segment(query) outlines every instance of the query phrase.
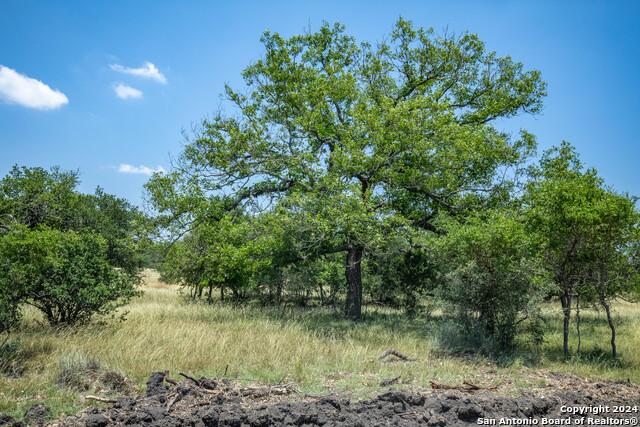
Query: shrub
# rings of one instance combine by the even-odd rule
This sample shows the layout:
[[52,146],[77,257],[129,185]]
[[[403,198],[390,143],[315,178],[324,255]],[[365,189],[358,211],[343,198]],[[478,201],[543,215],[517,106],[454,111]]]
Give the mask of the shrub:
[[[8,337],[10,330],[19,318],[20,313],[18,309],[19,301],[12,293],[10,289],[2,278],[2,273],[0,273],[0,350],[4,347],[4,342]],[[4,268],[0,259],[0,269]],[[5,338],[1,338],[3,333],[7,334]]]
[[535,309],[535,303],[540,292],[540,286],[537,281],[536,265],[529,256],[523,227],[514,219],[504,214],[495,213],[483,218],[470,219],[465,225],[451,225],[447,235],[438,240],[436,250],[440,265],[439,294],[451,314],[464,326],[466,331],[491,337],[502,347],[511,346],[516,334],[516,325]]
[[398,308],[402,307],[409,316],[417,315],[424,307],[422,303],[427,303],[426,296],[432,295],[436,272],[433,257],[429,252],[419,248],[413,248],[405,242],[395,241],[375,253],[371,254],[367,260],[365,272],[368,285],[367,289],[370,293],[373,301]]
[[0,272],[0,282],[2,288],[42,311],[51,325],[83,323],[95,314],[102,315],[110,313],[136,295],[135,285],[137,281],[136,277],[112,266],[107,260],[107,244],[103,238],[93,234],[54,230],[46,227],[41,227],[31,230],[21,228],[0,238],[0,256],[4,267]]
[[[8,340],[10,331],[20,318],[19,304],[23,293],[15,284],[20,281],[19,275],[15,276],[17,272],[11,270],[11,261],[2,254],[8,253],[9,248],[5,247],[8,240],[7,236],[0,233],[0,351],[2,351]],[[1,335],[6,334],[4,338]]]

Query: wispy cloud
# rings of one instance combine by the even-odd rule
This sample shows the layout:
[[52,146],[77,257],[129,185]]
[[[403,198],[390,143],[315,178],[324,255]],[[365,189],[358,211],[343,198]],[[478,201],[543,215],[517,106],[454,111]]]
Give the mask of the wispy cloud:
[[110,66],[113,70],[118,72],[155,80],[161,83],[165,84],[167,80],[163,74],[161,74],[154,64],[150,62],[146,62],[143,66],[139,68],[135,68],[125,67],[121,65],[117,64],[111,64]]
[[114,90],[118,97],[122,99],[135,98],[141,98],[143,94],[140,90],[134,88],[126,85],[120,82],[117,86],[114,86]]
[[165,169],[160,166],[158,166],[155,170],[143,165],[141,165],[138,167],[128,164],[121,164],[118,168],[118,172],[132,174],[140,174],[151,175],[154,173],[162,173],[166,172]]
[[68,103],[68,99],[63,93],[58,90],[52,90],[49,86],[38,80],[26,76],[10,68],[0,65],[0,99],[9,104],[17,104],[25,107],[46,110],[56,109]]

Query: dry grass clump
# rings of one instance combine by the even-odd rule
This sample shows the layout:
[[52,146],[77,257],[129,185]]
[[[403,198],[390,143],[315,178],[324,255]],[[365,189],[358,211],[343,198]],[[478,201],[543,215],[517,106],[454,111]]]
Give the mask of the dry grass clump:
[[85,392],[90,390],[102,393],[109,393],[130,394],[138,389],[135,384],[124,375],[116,371],[107,369],[100,363],[98,359],[85,357],[79,354],[76,354],[70,357],[63,356],[60,360],[59,367],[59,372],[57,376],[56,382],[58,386],[73,391]]
[[7,337],[0,347],[0,375],[3,375],[7,377],[18,377],[22,375],[24,371],[24,365],[22,355],[20,349],[20,340],[13,340],[9,341]]
[[90,389],[92,385],[96,382],[102,368],[100,362],[96,359],[91,358],[89,359],[79,356],[74,356],[70,358],[64,357],[60,359],[60,370],[56,381],[59,386],[76,391],[85,391]]

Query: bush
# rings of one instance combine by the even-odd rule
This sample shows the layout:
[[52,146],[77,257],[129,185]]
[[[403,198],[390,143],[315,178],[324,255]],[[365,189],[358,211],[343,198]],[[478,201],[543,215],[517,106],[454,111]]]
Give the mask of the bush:
[[135,289],[136,277],[112,266],[107,260],[107,244],[103,238],[93,234],[54,230],[46,227],[41,227],[31,230],[21,228],[0,238],[0,258],[4,267],[0,271],[0,283],[3,289],[42,311],[51,325],[65,324],[70,325],[86,321],[95,314],[102,315],[112,312],[138,293]]
[[506,215],[495,213],[488,217],[471,219],[464,225],[452,225],[447,235],[438,240],[436,251],[440,265],[439,294],[451,314],[464,326],[466,331],[479,335],[487,335],[503,347],[509,347],[515,338],[517,324],[533,311],[540,292],[535,264],[529,256],[523,227],[514,219]]
[[[3,341],[2,334],[6,333],[8,339],[8,334],[13,326],[19,318],[20,314],[18,307],[19,301],[2,278],[3,274],[0,272],[0,351],[3,346]],[[0,259],[0,271],[3,270],[3,263]]]
[[[19,280],[19,276],[15,276],[16,272],[12,272],[10,267],[11,261],[6,257],[2,255],[8,252],[4,245],[8,238],[4,235],[0,233],[0,352],[8,341],[10,331],[20,318],[19,305],[23,291],[14,285]],[[1,336],[6,333],[5,337]]]
[[404,242],[392,242],[378,252],[370,255],[366,262],[365,275],[372,300],[377,303],[404,309],[407,315],[415,317],[423,308],[420,302],[425,302],[425,297],[432,294],[436,272],[432,254],[420,248],[412,248]]

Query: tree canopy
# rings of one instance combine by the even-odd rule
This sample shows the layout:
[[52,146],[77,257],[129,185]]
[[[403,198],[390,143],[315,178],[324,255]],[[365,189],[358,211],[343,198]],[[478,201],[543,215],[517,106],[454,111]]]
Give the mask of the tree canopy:
[[538,71],[527,71],[522,64],[488,51],[475,34],[438,34],[432,29],[414,28],[412,22],[399,18],[387,40],[373,45],[346,35],[344,26],[325,24],[316,32],[285,38],[276,33],[265,32],[261,39],[265,49],[264,57],[243,70],[246,90],[240,92],[226,86],[226,98],[233,106],[233,114],[218,113],[205,121],[189,139],[171,174],[154,176],[147,186],[151,200],[157,210],[184,232],[204,223],[219,220],[225,213],[241,207],[248,212],[279,211],[303,217],[312,242],[298,258],[333,252],[345,252],[348,290],[345,312],[354,319],[360,318],[362,291],[360,265],[365,251],[387,236],[414,227],[437,232],[434,220],[443,209],[453,215],[497,195],[511,184],[504,170],[522,165],[535,147],[534,137],[523,131],[517,140],[493,126],[496,119],[540,111],[546,87]]

